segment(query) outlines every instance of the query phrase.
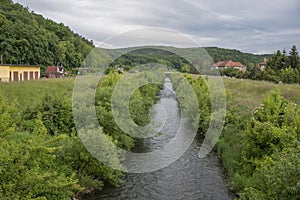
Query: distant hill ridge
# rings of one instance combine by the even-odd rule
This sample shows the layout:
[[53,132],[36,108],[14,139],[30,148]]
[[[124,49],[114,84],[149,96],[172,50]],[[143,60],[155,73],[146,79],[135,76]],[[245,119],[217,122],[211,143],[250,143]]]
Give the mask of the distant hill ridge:
[[[76,69],[81,66],[82,62],[94,47],[93,42],[75,33],[68,27],[61,23],[57,23],[38,14],[30,12],[28,8],[21,5],[10,0],[0,0],[0,54],[3,63],[10,64],[23,64],[38,65],[42,66],[42,72],[45,72],[46,66],[59,64],[64,66],[68,70]],[[205,47],[205,49],[214,60],[215,62],[225,60],[231,60],[243,63],[245,65],[261,63],[265,57],[269,57],[271,55],[256,55],[235,50],[213,47]],[[140,63],[142,57],[148,57],[144,60],[156,61],[158,59],[166,59],[166,62],[171,62],[175,65],[185,64],[185,61],[179,59],[169,55],[167,56],[148,51],[135,51],[130,54],[133,58],[125,57],[133,63]],[[113,58],[112,55],[125,49],[102,49],[101,59],[107,61]],[[187,54],[193,54],[198,48],[185,48],[180,50]],[[172,47],[164,47],[165,50],[172,49],[179,49]]]

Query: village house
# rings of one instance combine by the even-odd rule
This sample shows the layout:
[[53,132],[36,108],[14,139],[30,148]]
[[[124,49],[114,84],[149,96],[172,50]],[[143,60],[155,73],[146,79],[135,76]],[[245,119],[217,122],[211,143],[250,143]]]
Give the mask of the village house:
[[221,61],[214,64],[213,67],[217,69],[222,70],[229,68],[234,68],[242,71],[246,71],[247,67],[241,63],[239,62],[235,62],[231,60],[227,61]]
[[21,65],[9,65],[1,64],[0,67],[0,82],[13,82],[31,80],[36,80],[40,79],[40,68],[39,66]]
[[259,67],[261,71],[264,71],[266,69],[267,63],[268,62],[267,58],[264,58],[264,61],[259,64]]
[[63,66],[48,66],[46,72],[46,78],[63,78],[64,76],[65,75]]

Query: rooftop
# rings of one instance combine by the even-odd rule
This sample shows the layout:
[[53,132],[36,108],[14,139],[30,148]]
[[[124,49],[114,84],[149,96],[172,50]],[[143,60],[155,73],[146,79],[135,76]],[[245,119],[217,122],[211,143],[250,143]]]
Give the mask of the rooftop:
[[235,62],[231,60],[227,60],[229,61],[221,61],[216,63],[215,66],[220,67],[244,67],[244,66],[243,64],[239,62]]

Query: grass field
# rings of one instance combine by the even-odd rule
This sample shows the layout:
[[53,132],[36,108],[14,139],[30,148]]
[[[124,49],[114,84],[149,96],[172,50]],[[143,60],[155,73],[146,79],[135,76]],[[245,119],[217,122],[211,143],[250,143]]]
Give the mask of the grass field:
[[[300,85],[277,84],[269,82],[261,81],[244,80],[228,78],[223,79],[226,90],[231,94],[235,106],[239,106],[243,108],[245,112],[249,113],[258,106],[262,103],[262,100],[268,92],[274,89],[278,88],[281,92],[283,96],[295,103],[300,104]],[[64,79],[44,79],[37,81],[32,81],[13,83],[0,83],[0,92],[11,100],[16,99],[19,103],[20,106],[25,107],[32,105],[39,101],[46,95],[65,95],[71,98],[73,89],[74,78],[66,78]]]
[[65,78],[63,79],[43,79],[36,81],[17,82],[13,83],[0,83],[0,93],[6,96],[10,101],[16,100],[18,105],[22,108],[27,107],[34,106],[38,102],[40,102],[43,97],[47,95],[56,95],[60,96],[63,95],[67,96],[71,98],[72,96],[73,85],[75,78]]
[[244,112],[250,113],[258,106],[262,104],[263,99],[270,90],[279,89],[282,95],[295,103],[300,104],[300,85],[281,84],[277,84],[269,82],[263,81],[241,80],[239,79],[225,78],[223,79],[226,90],[231,94],[232,98],[236,104],[244,108],[245,108]]

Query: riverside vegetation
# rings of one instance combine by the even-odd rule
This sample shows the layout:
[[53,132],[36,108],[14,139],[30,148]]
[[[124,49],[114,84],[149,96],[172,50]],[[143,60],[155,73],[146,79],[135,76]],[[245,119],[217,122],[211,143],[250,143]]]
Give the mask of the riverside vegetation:
[[[0,130],[0,197],[6,199],[67,199],[95,189],[100,190],[104,183],[109,183],[117,186],[121,179],[122,173],[105,166],[100,163],[89,154],[77,136],[73,119],[71,96],[74,79],[65,79],[63,80],[43,80],[36,82],[1,84],[0,107],[0,119],[1,123]],[[115,144],[129,150],[134,144],[134,139],[121,133],[112,119],[112,113],[110,107],[110,99],[113,88],[121,75],[111,74],[100,81],[96,97],[96,108],[103,132],[110,137]],[[131,99],[131,115],[137,124],[147,123],[149,121],[148,110],[156,101],[156,95],[160,88],[156,85],[146,85],[136,90]],[[107,155],[108,159],[119,162],[120,156],[112,153]]]
[[299,179],[300,169],[299,149],[300,129],[300,106],[281,96],[278,89],[272,91],[266,95],[261,106],[257,107],[249,117],[242,114],[241,107],[232,107],[228,113],[225,127],[222,136],[217,145],[217,150],[221,158],[228,173],[229,184],[238,196],[242,199],[299,199],[300,189],[300,183]]
[[[0,164],[0,196],[6,198],[13,198],[50,199],[55,198],[66,199],[96,190],[100,190],[104,184],[111,184],[117,186],[122,180],[122,173],[105,166],[93,158],[86,150],[78,137],[74,126],[71,103],[71,96],[74,79],[65,79],[61,80],[49,80],[31,81],[23,83],[1,84],[0,113],[1,124],[0,129]],[[217,151],[224,164],[228,174],[229,187],[242,199],[297,199],[299,195],[299,149],[300,109],[298,105],[283,97],[277,89],[265,95],[262,106],[256,108],[252,115],[244,111],[247,104],[243,105],[232,86],[228,90],[229,107],[227,113],[226,124],[222,135],[217,145]],[[96,106],[99,122],[105,134],[109,136],[116,145],[125,149],[131,149],[134,144],[134,138],[123,134],[114,122],[110,107],[111,95],[114,86],[121,76],[117,74],[111,74],[101,79],[96,96]],[[158,85],[149,84],[136,91],[131,99],[130,110],[133,120],[138,124],[142,125],[149,122],[148,110],[156,101],[157,92],[162,88]],[[204,133],[210,123],[210,99],[207,87],[203,78],[197,78],[186,75],[185,77],[193,87],[198,98],[201,114],[199,121],[199,134]],[[113,153],[107,157],[115,162],[120,162],[120,157]],[[181,79],[177,79],[173,87],[177,88]],[[275,83],[269,88],[276,88]],[[245,87],[250,91],[252,87]],[[299,102],[299,98],[293,100]],[[292,85],[285,88],[295,87]]]
[[[0,199],[70,199],[102,188],[104,184],[118,185],[122,180],[122,173],[101,164],[88,153],[82,144],[75,129],[72,111],[72,92],[74,79],[64,79],[60,80],[43,80],[18,83],[0,83]],[[223,79],[227,90],[228,106],[226,122],[223,132],[216,149],[227,171],[229,185],[239,199],[299,199],[300,194],[300,159],[299,144],[300,132],[299,85],[276,85],[270,82],[229,79]],[[46,66],[60,63],[68,70],[73,70],[74,74],[84,59],[94,47],[93,42],[73,33],[67,26],[52,21],[30,11],[19,4],[15,4],[10,0],[0,0],[0,53],[5,63],[41,65],[44,73]],[[295,45],[289,53],[279,51],[272,55],[261,55],[245,54],[238,51],[211,47],[206,49],[215,62],[230,59],[241,62],[250,68],[245,73],[230,69],[221,73],[229,76],[270,81],[274,82],[299,83],[299,55]],[[111,94],[115,85],[121,76],[111,70],[111,74],[102,78],[97,89],[96,100],[96,109],[101,129],[116,145],[125,149],[131,149],[134,145],[134,138],[123,134],[114,122],[111,110]],[[134,51],[115,61],[111,67],[119,66],[130,70],[133,66],[151,62],[170,66],[182,72],[191,72],[192,68],[185,60],[169,53],[167,47],[166,51],[140,50]],[[131,117],[139,126],[149,123],[148,109],[157,101],[156,95],[162,86],[150,84],[138,89],[132,96],[130,106]],[[210,101],[208,89],[203,78],[187,75],[186,78],[194,89],[198,99],[201,113],[198,134],[204,133],[210,122]],[[255,66],[266,57],[270,59],[265,71],[261,71]],[[116,153],[106,154],[108,160],[120,164],[121,158]],[[104,59],[110,60],[114,51],[102,49]],[[172,77],[175,89],[180,86],[180,80]],[[195,53],[194,48],[183,49],[187,55]],[[178,98],[184,98],[184,94],[179,93]],[[147,76],[150,80],[155,77]]]

